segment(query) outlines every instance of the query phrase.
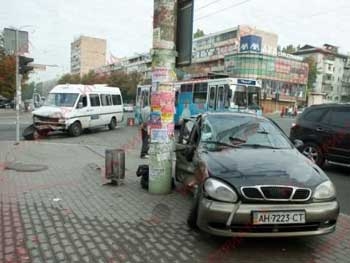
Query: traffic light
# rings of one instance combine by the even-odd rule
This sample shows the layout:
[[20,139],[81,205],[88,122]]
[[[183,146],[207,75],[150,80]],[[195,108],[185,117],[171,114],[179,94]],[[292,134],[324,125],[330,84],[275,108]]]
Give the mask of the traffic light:
[[32,58],[27,57],[23,56],[19,56],[19,74],[23,75],[33,70],[33,67],[28,65],[30,63],[34,61],[34,59]]

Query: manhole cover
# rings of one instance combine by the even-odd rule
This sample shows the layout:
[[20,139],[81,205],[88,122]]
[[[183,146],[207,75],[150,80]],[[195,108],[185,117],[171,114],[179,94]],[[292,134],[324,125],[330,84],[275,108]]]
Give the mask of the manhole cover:
[[45,165],[35,164],[14,163],[11,163],[6,165],[6,169],[11,170],[17,171],[20,172],[36,172],[46,170],[49,168]]

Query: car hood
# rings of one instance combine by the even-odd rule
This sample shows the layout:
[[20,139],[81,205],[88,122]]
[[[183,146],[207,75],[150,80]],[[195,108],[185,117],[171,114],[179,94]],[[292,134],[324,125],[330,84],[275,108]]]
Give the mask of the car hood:
[[288,185],[292,186],[314,188],[322,182],[328,180],[327,176],[318,166],[314,164],[307,158],[295,149],[285,149],[281,150],[261,149],[241,148],[239,149],[229,149],[215,152],[203,151],[200,153],[201,157],[205,162],[210,176],[221,178],[237,188],[242,186],[263,185]]
[[32,112],[33,115],[38,116],[54,118],[68,118],[72,110],[72,108],[68,107],[57,107],[47,106],[43,106],[38,109]]

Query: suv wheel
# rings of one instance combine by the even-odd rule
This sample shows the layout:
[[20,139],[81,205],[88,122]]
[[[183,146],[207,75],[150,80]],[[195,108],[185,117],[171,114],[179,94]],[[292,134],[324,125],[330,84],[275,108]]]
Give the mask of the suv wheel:
[[302,152],[303,154],[314,162],[319,166],[322,167],[325,161],[324,154],[321,148],[316,144],[311,142],[307,142],[304,146]]

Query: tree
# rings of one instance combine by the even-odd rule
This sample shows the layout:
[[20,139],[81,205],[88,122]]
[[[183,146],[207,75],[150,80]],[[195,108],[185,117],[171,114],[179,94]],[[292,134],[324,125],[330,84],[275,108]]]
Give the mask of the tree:
[[304,61],[305,62],[308,64],[309,68],[308,76],[307,91],[312,91],[314,83],[316,82],[318,72],[317,69],[317,64],[315,59],[313,56],[309,56],[305,58]]
[[81,79],[79,74],[67,74],[63,75],[58,81],[58,84],[79,84],[81,83]]
[[194,34],[194,38],[197,38],[205,36],[205,34],[203,30],[197,29],[197,30]]
[[295,47],[291,44],[289,45],[288,45],[285,47],[283,47],[282,52],[286,53],[291,54],[297,51],[297,47]]

